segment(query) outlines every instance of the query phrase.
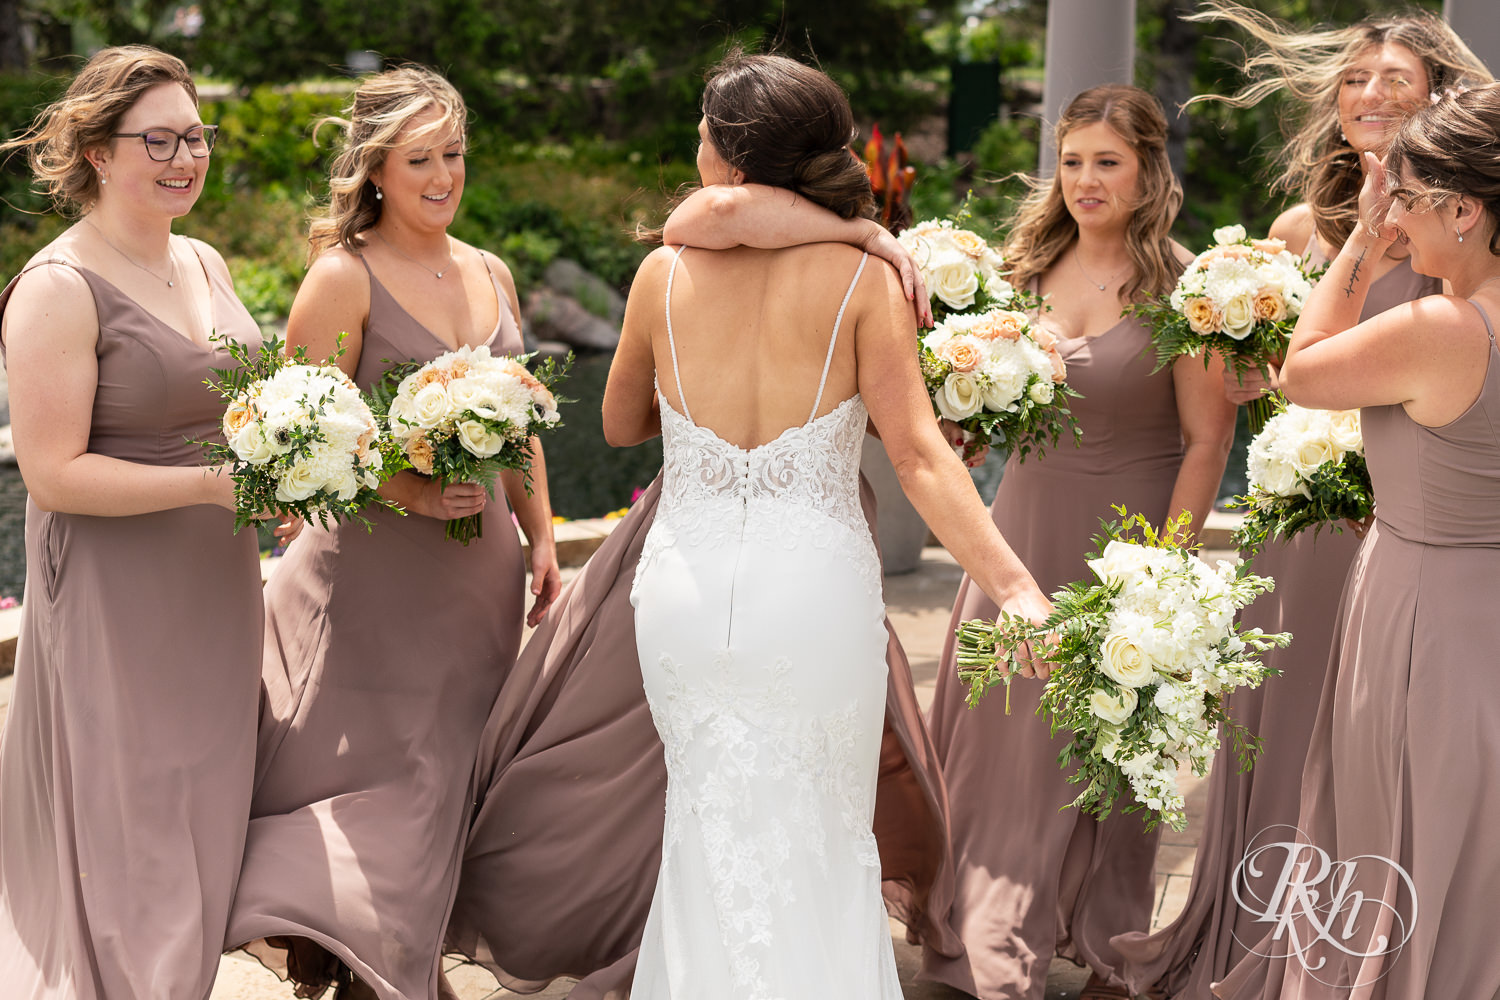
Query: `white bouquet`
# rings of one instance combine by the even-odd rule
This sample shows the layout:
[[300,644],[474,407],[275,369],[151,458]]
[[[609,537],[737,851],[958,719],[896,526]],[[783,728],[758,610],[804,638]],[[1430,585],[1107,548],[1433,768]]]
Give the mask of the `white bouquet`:
[[[559,426],[558,401],[549,387],[564,376],[567,363],[560,369],[550,358],[533,374],[522,362],[529,359],[492,356],[487,345],[447,352],[425,364],[408,363],[390,371],[375,394],[390,433],[413,469],[444,484],[474,482],[484,484],[492,497],[494,477],[500,470],[522,470],[530,490],[531,438],[538,431]],[[446,535],[465,543],[482,535],[482,514],[448,521]]]
[[1285,403],[1252,441],[1247,452],[1248,492],[1233,504],[1249,509],[1235,542],[1250,549],[1258,548],[1273,534],[1288,539],[1310,525],[1316,532],[1326,524],[1337,526],[1344,520],[1363,521],[1373,510],[1373,488],[1365,460],[1358,410],[1316,410]]
[[1035,446],[1040,453],[1047,444],[1055,445],[1065,429],[1071,429],[1075,439],[1081,435],[1066,402],[1078,394],[1066,385],[1066,366],[1057,349],[1057,338],[1016,310],[992,309],[985,312],[951,314],[922,339],[920,361],[922,373],[937,414],[960,425],[966,432],[1024,456]]
[[356,519],[368,524],[358,511],[368,503],[386,503],[376,492],[384,465],[375,417],[357,387],[337,366],[307,364],[302,352],[290,360],[281,353],[282,343],[274,338],[267,341],[255,359],[241,345],[229,344],[241,366],[214,372],[218,379],[207,383],[229,400],[222,422],[225,445],[211,445],[212,458],[230,463],[236,498],[236,530],[262,516],[282,511],[327,525],[329,520]]
[[934,312],[940,317],[949,313],[969,311],[1016,304],[1017,291],[1002,275],[1005,266],[1002,256],[975,232],[955,226],[950,220],[925,220],[917,223],[901,232],[897,238],[915,260],[928,290]]
[[[1153,327],[1158,370],[1184,355],[1207,357],[1209,352],[1218,353],[1240,377],[1253,368],[1268,374],[1268,365],[1281,356],[1294,324],[1311,291],[1313,277],[1279,239],[1248,239],[1244,227],[1233,225],[1213,230],[1215,245],[1197,256],[1184,272],[1169,296],[1132,307],[1131,312],[1146,318]],[[1268,398],[1250,404],[1251,429],[1257,433],[1272,412]]]
[[1235,688],[1257,686],[1268,672],[1257,655],[1270,647],[1286,645],[1291,636],[1238,631],[1235,613],[1275,585],[1269,578],[1251,576],[1243,560],[1221,561],[1211,568],[1179,540],[1186,516],[1158,532],[1142,517],[1134,514],[1121,524],[1107,523],[1090,567],[1098,581],[1074,583],[1053,596],[1055,612],[1041,628],[1019,618],[963,622],[958,629],[958,668],[969,685],[971,706],[994,684],[1008,683],[1015,667],[1014,651],[1027,641],[1053,667],[1042,694],[1041,708],[1051,716],[1052,732],[1069,731],[1073,739],[1058,759],[1063,768],[1078,764],[1069,780],[1086,786],[1073,804],[1103,818],[1128,788],[1135,800],[1125,811],[1148,810],[1147,828],[1164,821],[1178,831],[1186,827],[1185,805],[1176,777],[1181,764],[1204,775],[1220,744],[1220,729],[1235,742],[1243,767],[1249,767],[1259,742],[1225,714],[1224,697]]

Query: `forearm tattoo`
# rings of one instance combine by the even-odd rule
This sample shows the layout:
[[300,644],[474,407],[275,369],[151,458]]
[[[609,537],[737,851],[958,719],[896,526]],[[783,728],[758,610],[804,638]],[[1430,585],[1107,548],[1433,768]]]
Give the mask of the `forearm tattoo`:
[[1367,252],[1367,250],[1361,250],[1358,258],[1354,261],[1348,283],[1344,289],[1346,297],[1351,297],[1354,293],[1355,287],[1360,277],[1361,266]]

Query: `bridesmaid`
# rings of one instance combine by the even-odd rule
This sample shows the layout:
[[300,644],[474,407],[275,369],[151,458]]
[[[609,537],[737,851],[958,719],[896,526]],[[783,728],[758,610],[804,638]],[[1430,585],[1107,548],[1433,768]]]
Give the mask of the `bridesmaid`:
[[[1070,383],[1084,395],[1071,406],[1084,432],[1080,448],[1061,446],[1023,464],[1011,458],[993,506],[994,519],[1045,591],[1088,576],[1085,560],[1111,504],[1122,504],[1157,523],[1186,510],[1196,531],[1213,504],[1232,438],[1235,408],[1224,396],[1219,362],[1185,357],[1154,376],[1149,327],[1120,313],[1127,304],[1171,290],[1189,254],[1167,237],[1182,196],[1165,153],[1166,121],[1154,97],[1134,87],[1110,84],[1083,92],[1068,106],[1056,128],[1059,164],[1055,177],[1022,206],[1005,252],[1013,283],[1038,289],[1053,305],[1040,321],[1059,336]],[[949,641],[929,720],[949,793],[958,887],[948,921],[967,951],[956,959],[925,946],[922,975],[980,998],[1041,998],[1054,954],[1091,967],[1083,998],[1128,997],[1117,979],[1122,960],[1109,943],[1113,935],[1149,924],[1158,833],[1146,833],[1141,816],[1115,813],[1102,822],[1068,806],[1079,792],[1056,764],[1067,737],[1051,737],[1049,720],[1036,714],[1041,685],[1014,681],[1011,714],[997,695],[968,710]],[[994,618],[998,609],[965,577],[952,619]]]
[[[309,996],[333,982],[348,986],[340,996],[430,1000],[439,996],[441,939],[457,885],[460,851],[472,811],[471,776],[481,727],[519,649],[526,573],[511,508],[530,541],[534,625],[558,592],[559,584],[542,453],[534,441],[533,494],[528,496],[519,473],[501,474],[507,504],[475,484],[440,485],[412,472],[397,473],[381,490],[409,513],[372,509],[373,532],[354,525],[311,530],[290,550],[266,590],[265,696],[245,864],[226,939],[229,946],[245,945]],[[418,66],[369,77],[354,92],[345,148],[333,165],[329,213],[311,227],[312,265],[288,319],[288,346],[336,361],[363,389],[369,389],[395,361],[426,361],[458,347],[488,344],[497,354],[521,351],[516,294],[508,268],[493,256],[454,239],[447,232],[463,196],[466,113],[462,98],[442,77]],[[444,537],[445,521],[484,511],[487,531],[468,547]]]
[[[1349,882],[1339,891],[1318,874],[1281,879],[1287,905],[1268,914],[1264,937],[1214,991],[1227,998],[1383,998],[1387,1000],[1500,996],[1500,958],[1490,930],[1500,862],[1493,835],[1500,813],[1482,788],[1500,766],[1500,688],[1493,683],[1494,651],[1500,644],[1495,581],[1500,578],[1500,353],[1495,344],[1495,317],[1500,316],[1500,86],[1490,84],[1420,109],[1398,129],[1383,168],[1369,151],[1358,222],[1306,306],[1289,346],[1281,381],[1288,398],[1306,407],[1360,408],[1366,453],[1378,500],[1375,523],[1360,547],[1340,609],[1334,655],[1309,746],[1296,837],[1301,844],[1266,858],[1278,870],[1290,854],[1318,869],[1321,851]],[[1425,296],[1360,321],[1373,281],[1365,265],[1383,256],[1392,240],[1407,247],[1414,272],[1443,280],[1454,294]],[[1305,950],[1288,955],[1293,939]]]
[[224,403],[203,381],[234,360],[211,334],[257,348],[258,328],[236,296],[222,257],[207,244],[171,233],[202,192],[215,130],[201,121],[194,82],[181,60],[146,46],[99,51],[28,133],[4,147],[27,150],[36,176],[60,210],[81,216],[0,293],[0,337],[9,379],[16,451],[29,495],[26,519],[27,583],[12,699],[0,751],[0,980],[7,998],[73,1000],[133,997],[202,1000],[212,988],[241,857],[251,793],[262,620],[256,533],[233,531],[233,483],[222,468],[204,467],[198,441],[218,438]]
[[[1243,612],[1243,624],[1295,636],[1291,647],[1266,653],[1265,662],[1282,673],[1271,683],[1235,693],[1231,710],[1236,719],[1262,738],[1264,745],[1252,771],[1240,773],[1231,749],[1220,753],[1211,774],[1204,832],[1199,841],[1187,901],[1179,918],[1155,934],[1124,934],[1113,943],[1128,962],[1124,978],[1135,989],[1200,1000],[1264,932],[1254,913],[1234,903],[1233,882],[1243,857],[1258,844],[1276,840],[1296,819],[1304,759],[1328,665],[1339,601],[1359,539],[1345,531],[1304,532],[1288,543],[1271,542],[1255,557],[1254,572],[1275,578],[1278,587]],[[1365,150],[1383,155],[1399,119],[1428,103],[1427,95],[1461,81],[1488,81],[1488,73],[1440,17],[1419,13],[1373,18],[1345,28],[1300,33],[1245,8],[1219,3],[1209,15],[1243,27],[1264,47],[1245,67],[1256,79],[1230,102],[1243,107],[1280,90],[1304,99],[1300,123],[1281,153],[1276,185],[1303,198],[1274,221],[1270,233],[1318,265],[1327,263],[1354,228]],[[1406,246],[1393,242],[1368,270],[1372,280],[1363,319],[1440,289],[1437,279],[1413,272]],[[1260,392],[1257,383],[1241,388],[1228,376],[1231,397],[1242,401]]]

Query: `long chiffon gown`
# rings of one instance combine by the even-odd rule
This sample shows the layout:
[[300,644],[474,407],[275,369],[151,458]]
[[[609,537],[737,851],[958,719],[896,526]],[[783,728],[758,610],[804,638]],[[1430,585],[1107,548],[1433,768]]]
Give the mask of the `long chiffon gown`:
[[[1138,993],[1155,987],[1180,1000],[1208,1000],[1210,983],[1221,978],[1264,933],[1253,911],[1235,904],[1230,884],[1248,848],[1280,839],[1285,827],[1295,823],[1302,784],[1302,770],[1334,639],[1340,599],[1359,541],[1346,527],[1341,534],[1326,528],[1320,532],[1304,531],[1288,542],[1270,540],[1253,561],[1253,573],[1274,578],[1277,588],[1242,611],[1241,623],[1270,633],[1291,632],[1292,645],[1263,654],[1262,661],[1282,673],[1260,687],[1236,691],[1228,706],[1231,716],[1265,741],[1252,771],[1241,773],[1232,748],[1221,749],[1211,771],[1205,817],[1186,903],[1178,918],[1152,935],[1133,931],[1112,942],[1126,963],[1123,978]],[[1361,320],[1438,290],[1440,282],[1415,273],[1404,260],[1372,285]],[[1327,262],[1314,237],[1306,251],[1313,267]]]
[[[661,482],[658,476],[567,588],[524,648],[485,728],[477,772],[479,805],[467,846],[449,932],[450,948],[480,962],[513,992],[535,992],[562,975],[580,979],[569,995],[576,1000],[623,996],[629,986],[660,862],[666,778],[662,749],[641,684],[630,590],[645,537],[657,514]],[[903,649],[888,621],[886,713],[874,818],[887,908],[915,932],[957,954],[958,942],[930,914],[945,910],[953,888],[945,796]],[[874,492],[861,480],[860,496],[865,521],[874,528]]]
[[[924,945],[922,975],[986,1000],[1041,1000],[1053,954],[1075,960],[1107,978],[1122,965],[1109,940],[1115,934],[1148,927],[1154,891],[1153,867],[1159,832],[1147,833],[1140,815],[1115,812],[1102,822],[1068,806],[1079,792],[1056,762],[1068,736],[1051,737],[1049,719],[1037,714],[1042,682],[1017,678],[1011,685],[1011,713],[1006,716],[1003,692],[992,692],[972,711],[965,706],[966,687],[957,676],[952,639],[945,647],[929,722],[948,790],[956,876],[955,898],[947,922],[967,951],[954,959]],[[1171,369],[1151,375],[1150,330],[1140,321],[1126,318],[1099,336],[1061,340],[1070,385],[1083,394],[1070,405],[1084,434],[1079,448],[1064,444],[1022,464],[1011,457],[992,508],[995,522],[1045,593],[1089,576],[1086,564],[1101,518],[1116,519],[1110,505],[1119,503],[1159,524],[1165,519],[1184,450]],[[960,586],[952,621],[996,617],[998,608],[966,577]]]
[[[456,889],[461,847],[472,812],[472,776],[480,730],[519,649],[524,608],[524,570],[519,540],[501,492],[485,509],[483,536],[466,546],[444,537],[444,521],[371,508],[372,532],[349,522],[327,530],[309,525],[291,547],[266,588],[265,686],[253,802],[243,874],[229,925],[228,946],[246,945],[272,969],[317,992],[348,968],[385,1000],[425,1000],[439,996],[441,938]],[[448,349],[394,299],[372,274],[370,311],[355,381],[366,390],[396,361],[432,359]],[[488,343],[495,353],[518,353],[521,337],[498,282],[491,280],[500,302],[500,320]]]
[[[777,998],[848,996],[893,1000],[902,998],[880,887],[880,864],[872,824],[886,685],[884,612],[878,556],[858,503],[858,468],[868,415],[857,393],[822,413],[822,383],[805,422],[750,450],[739,448],[693,420],[673,337],[669,272],[666,322],[680,411],[660,392],[664,463],[660,507],[645,541],[632,590],[638,651],[647,701],[662,741],[668,774],[662,860],[631,989],[634,1000],[700,997]],[[831,361],[844,312],[841,305],[828,346]],[[862,257],[844,304],[865,267]]]
[[[1483,389],[1464,415],[1441,427],[1419,426],[1398,404],[1361,410],[1366,455],[1378,500],[1375,521],[1356,558],[1339,616],[1336,645],[1309,746],[1296,834],[1296,861],[1309,867],[1305,877],[1283,878],[1289,847],[1262,854],[1267,876],[1250,888],[1268,914],[1261,939],[1213,992],[1225,998],[1302,998],[1308,1000],[1421,1000],[1429,997],[1500,997],[1500,953],[1491,940],[1500,862],[1494,836],[1500,813],[1487,790],[1500,769],[1500,687],[1493,682],[1500,628],[1495,602],[1500,574],[1500,359],[1489,318],[1491,344]],[[1346,866],[1324,879],[1319,851]]]
[[[28,500],[26,519],[27,578],[12,700],[0,750],[0,994],[10,1000],[204,1000],[213,984],[242,853],[252,785],[262,615],[255,531],[234,532],[231,511],[204,504],[120,518],[45,512]],[[88,284],[99,317],[98,368],[88,451],[145,465],[194,466],[205,460],[197,441],[217,439],[225,402],[203,384],[211,369],[234,366],[228,351],[192,343],[100,276],[76,267]],[[226,280],[207,268],[215,333],[254,348],[261,342],[258,329]],[[2,312],[15,285],[0,293]]]

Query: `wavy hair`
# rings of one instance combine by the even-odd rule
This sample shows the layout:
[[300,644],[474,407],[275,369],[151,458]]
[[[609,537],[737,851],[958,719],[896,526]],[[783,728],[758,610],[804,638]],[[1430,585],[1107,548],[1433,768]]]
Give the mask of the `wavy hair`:
[[[1172,249],[1169,233],[1183,199],[1183,190],[1172,172],[1166,151],[1167,123],[1160,103],[1149,93],[1132,85],[1108,84],[1085,90],[1069,103],[1055,127],[1055,142],[1060,150],[1066,136],[1076,128],[1104,122],[1128,144],[1139,160],[1138,190],[1125,238],[1133,273],[1122,289],[1125,299],[1135,302],[1171,291],[1182,269]],[[1033,181],[1033,190],[1017,211],[1005,250],[1010,282],[1022,286],[1051,267],[1077,238],[1078,225],[1068,211],[1061,189],[1061,171],[1056,171],[1050,181]]]
[[1273,94],[1284,92],[1297,103],[1282,116],[1282,129],[1287,141],[1275,158],[1276,174],[1272,187],[1292,194],[1312,208],[1317,234],[1330,246],[1341,246],[1356,226],[1358,194],[1364,178],[1358,156],[1344,138],[1338,116],[1338,94],[1347,67],[1371,47],[1393,42],[1409,49],[1425,67],[1431,92],[1490,83],[1490,72],[1440,16],[1420,10],[1367,18],[1349,26],[1299,31],[1260,12],[1227,0],[1203,0],[1204,9],[1187,20],[1228,22],[1246,32],[1259,48],[1247,56],[1242,69],[1251,81],[1233,95],[1197,95],[1189,103],[1217,99],[1238,108],[1253,106]]
[[1422,185],[1420,190],[1396,188],[1394,195],[1434,205],[1452,197],[1466,196],[1480,203],[1492,222],[1488,251],[1500,257],[1500,84],[1490,84],[1438,100],[1412,114],[1398,130],[1387,153],[1386,165],[1392,176]]
[[196,88],[187,66],[177,57],[145,45],[127,45],[100,50],[85,64],[61,98],[44,108],[27,131],[0,146],[0,153],[25,149],[38,189],[49,196],[58,212],[67,216],[80,215],[92,208],[100,194],[98,172],[85,155],[109,144],[122,118],[147,91],[165,82],[181,85],[195,105],[199,103]]
[[[441,134],[456,128],[462,139],[467,140],[467,109],[461,96],[445,78],[424,66],[407,65],[365,78],[356,89],[343,117],[327,117],[316,123],[315,134],[327,125],[334,125],[343,131],[343,146],[330,169],[330,195],[326,212],[312,220],[309,231],[309,262],[336,245],[355,253],[366,244],[361,234],[378,223],[382,207],[370,175],[382,166],[391,150],[405,142]],[[430,122],[415,131],[407,131],[415,119],[434,107],[440,113]]]

